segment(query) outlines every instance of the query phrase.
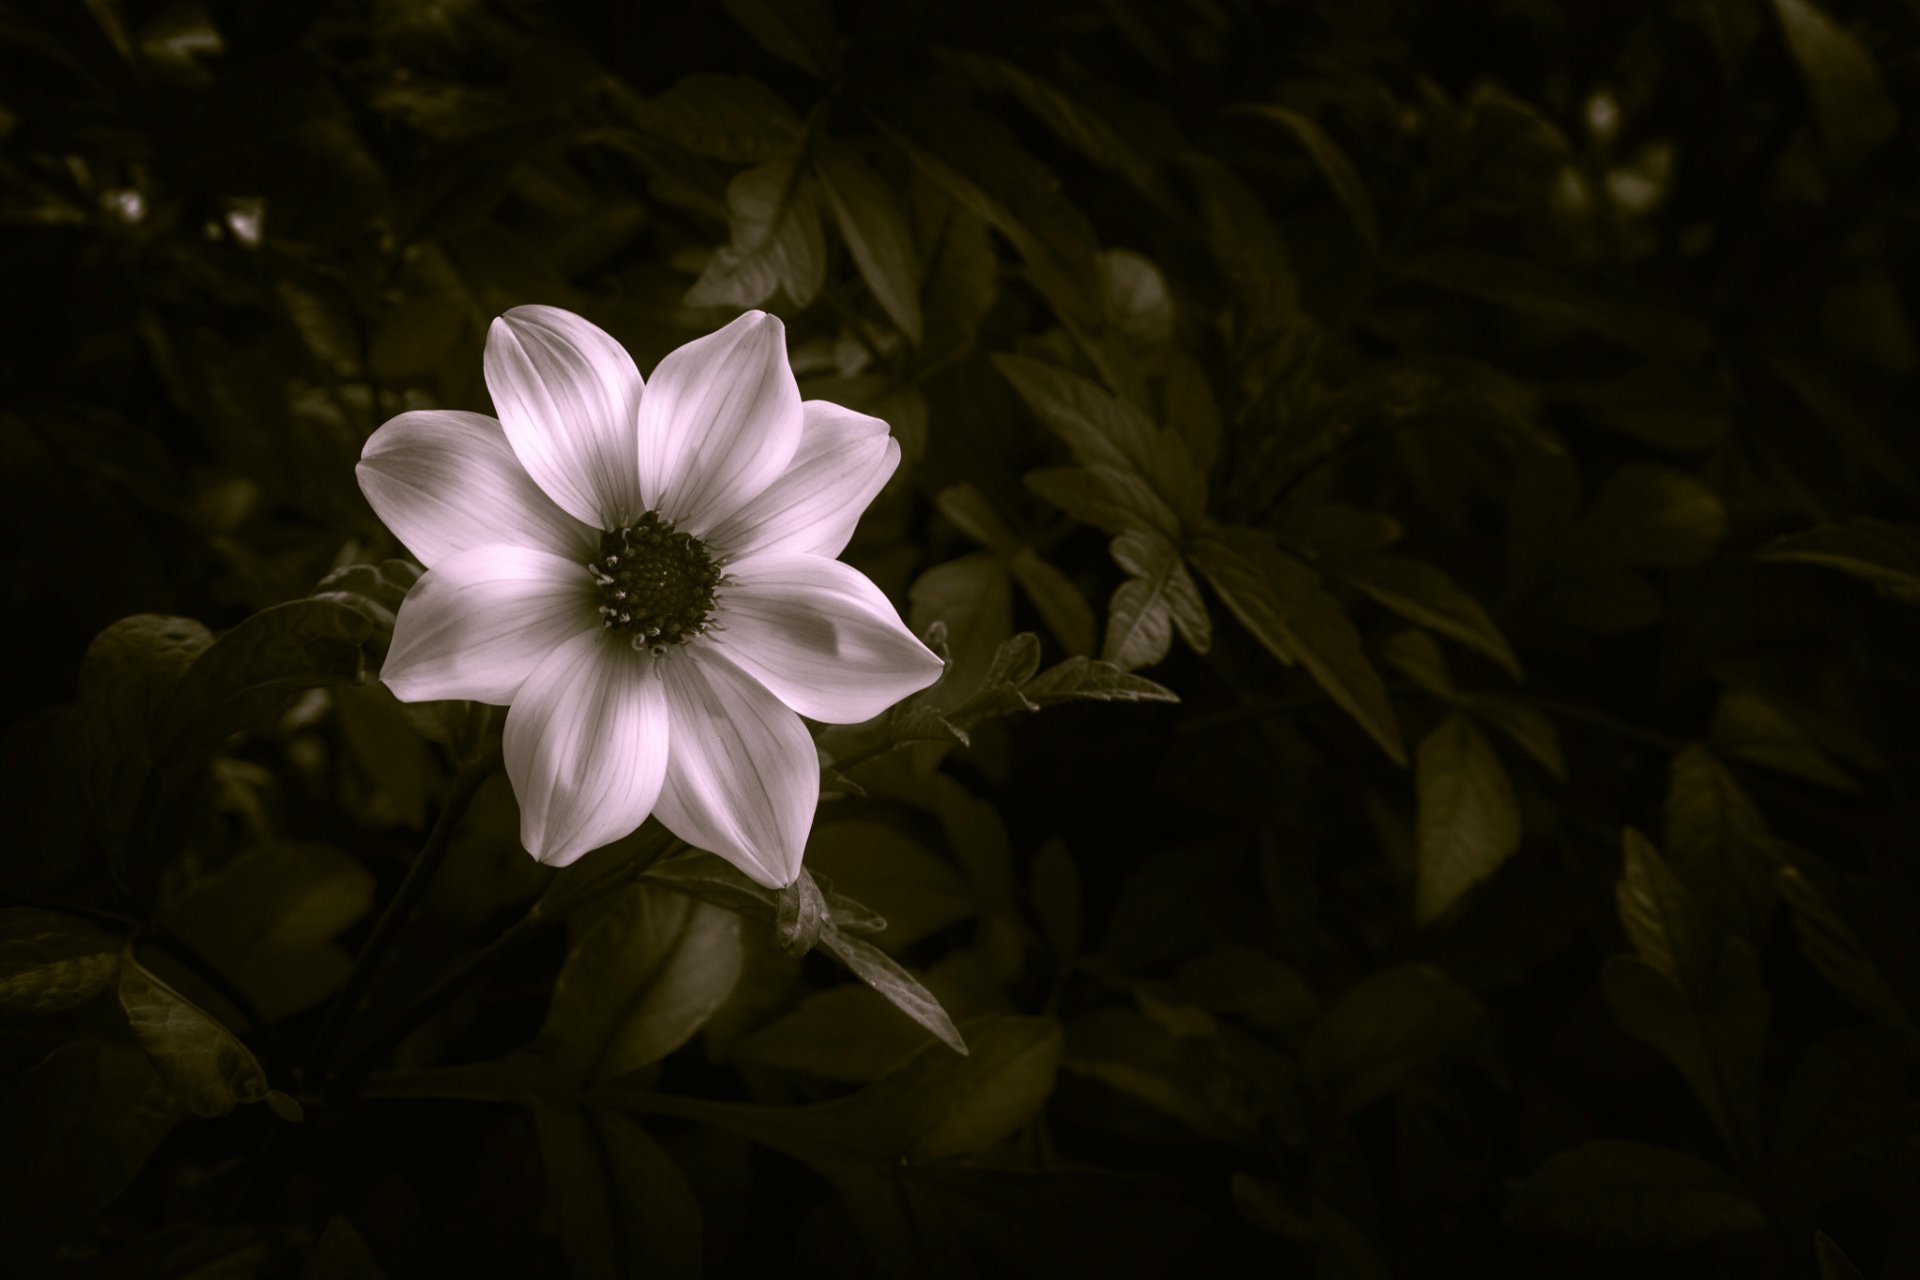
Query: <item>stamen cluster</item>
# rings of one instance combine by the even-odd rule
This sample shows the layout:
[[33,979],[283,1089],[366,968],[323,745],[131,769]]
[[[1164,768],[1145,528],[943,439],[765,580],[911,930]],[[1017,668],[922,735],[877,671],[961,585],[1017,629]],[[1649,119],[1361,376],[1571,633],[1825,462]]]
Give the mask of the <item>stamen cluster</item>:
[[702,541],[678,530],[656,512],[648,512],[635,523],[602,533],[599,558],[589,565],[601,592],[599,611],[608,630],[628,635],[633,648],[663,657],[670,646],[681,644],[715,628],[712,618],[716,592],[723,580],[722,570]]

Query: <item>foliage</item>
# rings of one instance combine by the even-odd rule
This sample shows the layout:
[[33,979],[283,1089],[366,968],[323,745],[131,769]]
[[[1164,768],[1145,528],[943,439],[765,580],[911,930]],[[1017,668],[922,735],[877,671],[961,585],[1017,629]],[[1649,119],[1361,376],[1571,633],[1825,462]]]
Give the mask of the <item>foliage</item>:
[[[0,254],[13,304],[0,423],[14,569],[0,785],[13,825],[0,875],[0,1234],[31,1275],[1213,1275],[1611,1275],[1920,1275],[1920,951],[1914,947],[1920,458],[1913,442],[1920,17],[1894,0],[1708,0],[1676,5],[1088,0],[995,6],[756,0],[673,8],[494,1],[262,4],[0,3]],[[819,728],[823,797],[801,880],[773,893],[651,826],[557,874],[525,857],[490,707],[399,704],[377,680],[398,606],[420,572],[362,502],[352,468],[373,428],[406,408],[485,408],[480,355],[492,316],[533,301],[587,314],[652,366],[667,350],[753,306],[784,317],[803,392],[885,418],[905,459],[847,551],[948,663],[940,683],[864,725]]]

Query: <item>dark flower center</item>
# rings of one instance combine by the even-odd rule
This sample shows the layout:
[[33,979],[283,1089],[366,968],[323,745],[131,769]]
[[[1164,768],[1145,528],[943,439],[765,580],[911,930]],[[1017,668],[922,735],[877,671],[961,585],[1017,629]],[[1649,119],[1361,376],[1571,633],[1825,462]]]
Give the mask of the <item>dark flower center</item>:
[[634,649],[648,649],[655,657],[710,630],[716,591],[722,580],[722,570],[702,541],[680,531],[655,512],[648,512],[633,524],[602,533],[599,558],[589,565],[600,590],[600,613],[608,630],[627,635]]

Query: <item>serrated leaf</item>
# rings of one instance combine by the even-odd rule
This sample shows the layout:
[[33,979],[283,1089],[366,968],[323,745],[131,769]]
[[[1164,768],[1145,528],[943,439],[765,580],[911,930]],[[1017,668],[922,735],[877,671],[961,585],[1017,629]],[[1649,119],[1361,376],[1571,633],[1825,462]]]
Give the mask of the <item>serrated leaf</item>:
[[1524,679],[1517,657],[1501,632],[1475,598],[1453,585],[1447,574],[1432,566],[1408,558],[1380,556],[1344,565],[1339,570],[1340,576],[1379,603],[1412,622],[1449,637],[1495,661],[1517,680]]
[[1807,564],[1830,568],[1860,578],[1888,598],[1908,604],[1920,604],[1920,528],[1871,519],[1857,519],[1846,524],[1830,525],[1777,539],[1758,551],[1758,558],[1770,562]]
[[1573,1235],[1604,1248],[1681,1248],[1767,1227],[1766,1216],[1737,1179],[1720,1168],[1687,1153],[1634,1141],[1592,1141],[1553,1157],[1517,1189],[1505,1215],[1507,1223],[1516,1228]]
[[1378,254],[1381,242],[1379,224],[1370,195],[1344,150],[1313,120],[1289,108],[1275,105],[1258,105],[1245,108],[1248,112],[1282,125],[1291,132],[1306,150],[1349,215],[1368,248]]
[[120,967],[118,995],[131,1029],[156,1072],[183,1108],[202,1119],[225,1115],[241,1104],[263,1101],[270,1091],[262,1067],[250,1051],[227,1029],[128,955]]
[[1555,778],[1564,781],[1567,775],[1565,759],[1557,731],[1548,717],[1535,708],[1497,695],[1473,694],[1465,697],[1461,703],[1481,720],[1498,730]]
[[1175,595],[1179,596],[1191,619],[1196,610],[1203,619],[1206,613],[1176,548],[1162,536],[1142,531],[1128,531],[1113,540],[1112,555],[1131,575],[1116,589],[1108,605],[1108,625],[1101,658],[1124,669],[1155,665],[1170,652],[1175,621]]
[[809,179],[799,169],[799,154],[792,153],[739,173],[729,184],[727,195],[730,241],[712,256],[685,298],[688,306],[757,308],[782,289],[797,308],[810,305],[824,283],[826,265],[825,244],[816,195]]
[[104,991],[117,978],[124,941],[75,916],[34,908],[17,907],[0,910],[0,1012],[23,1014],[51,1014],[71,1008]]
[[1510,781],[1494,750],[1464,713],[1449,714],[1419,745],[1416,761],[1418,864],[1416,918],[1424,924],[1441,916],[1471,887],[1491,874],[1519,849],[1520,817]]
[[1131,472],[1112,467],[1098,466],[1038,470],[1027,474],[1023,481],[1030,490],[1077,521],[1116,535],[1135,529],[1150,529],[1171,537],[1178,534],[1179,518],[1147,482]]
[[1178,702],[1180,698],[1173,691],[1149,679],[1124,670],[1111,663],[1082,657],[1073,657],[1042,671],[1021,685],[1021,694],[1040,707],[1070,700]]
[[1366,655],[1359,634],[1336,601],[1324,591],[1314,570],[1247,530],[1223,530],[1197,540],[1190,549],[1191,558],[1240,621],[1283,663],[1301,662],[1340,707],[1352,715],[1397,765],[1407,763],[1397,723],[1382,679]]
[[537,1045],[555,1078],[578,1083],[598,1083],[652,1064],[690,1039],[728,996],[741,970],[743,953],[738,915],[700,900],[641,882],[618,889],[599,912],[574,918],[574,944],[558,978]]
[[840,68],[840,43],[834,31],[831,10],[827,0],[723,0],[727,13],[768,52],[824,81],[833,77]]
[[920,268],[911,236],[893,189],[852,149],[829,139],[817,149],[815,164],[821,187],[838,228],[861,275],[881,305],[913,344],[918,345],[924,336],[919,297]]
[[631,1118],[606,1108],[566,1106],[539,1102],[532,1107],[538,1144],[547,1179],[549,1202],[572,1274],[582,1280],[621,1280],[628,1277],[694,1278],[701,1274],[701,1206],[685,1178],[666,1152]]
[[1869,46],[1841,27],[1811,0],[1772,0],[1790,51],[1804,79],[1823,143],[1838,172],[1851,173],[1897,129],[1900,113],[1888,94]]
[[1142,479],[1185,524],[1197,523],[1206,515],[1206,484],[1177,436],[1156,426],[1136,407],[1109,394],[1095,384],[1064,369],[1021,356],[1003,353],[994,355],[994,363],[1037,417],[1058,435],[1084,468],[1106,468]]
[[695,73],[642,104],[637,115],[640,126],[695,153],[731,163],[761,164],[793,151],[801,140],[802,123],[774,92],[754,77]]
[[278,709],[288,699],[305,689],[360,680],[364,672],[362,647],[374,633],[374,625],[361,612],[335,601],[301,600],[270,607],[243,621],[199,654],[169,694],[162,714],[156,754],[162,758],[208,748]]
[[1429,964],[1404,964],[1382,970],[1362,980],[1335,1000],[1311,1033],[1302,1063],[1318,1096],[1328,1099],[1341,1114],[1349,1114],[1398,1088],[1413,1072],[1438,1059],[1479,1052],[1485,1032],[1486,1012],[1479,1000],[1439,969]]

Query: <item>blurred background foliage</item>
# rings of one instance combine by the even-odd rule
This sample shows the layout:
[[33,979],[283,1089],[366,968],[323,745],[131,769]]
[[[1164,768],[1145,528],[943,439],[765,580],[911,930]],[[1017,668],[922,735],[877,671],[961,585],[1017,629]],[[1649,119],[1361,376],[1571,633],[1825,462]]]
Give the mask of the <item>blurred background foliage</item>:
[[[1914,363],[1920,10],[1906,0],[1068,1],[1052,4],[749,0],[674,8],[530,0],[5,0],[0,6],[0,259],[10,317],[0,359],[10,651],[5,699],[0,1195],[12,1260],[33,1275],[1215,1274],[1230,1265],[1319,1277],[1920,1275],[1920,1001]],[[804,391],[885,417],[907,458],[847,553],[951,659],[942,684],[873,724],[821,733],[825,790],[802,894],[758,895],[708,858],[668,857],[653,827],[557,876],[524,856],[485,708],[399,706],[374,679],[395,606],[418,572],[360,499],[352,466],[368,433],[405,407],[485,408],[480,355],[489,318],[527,301],[577,309],[625,341],[642,366],[749,306],[782,314]],[[367,944],[424,838],[447,859],[403,929]]]

